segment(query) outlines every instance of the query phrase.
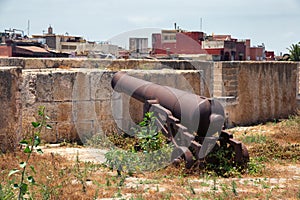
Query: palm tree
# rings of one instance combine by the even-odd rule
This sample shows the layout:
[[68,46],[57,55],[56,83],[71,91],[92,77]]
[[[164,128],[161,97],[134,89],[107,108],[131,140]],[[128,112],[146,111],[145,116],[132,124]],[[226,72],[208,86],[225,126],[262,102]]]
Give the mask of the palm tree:
[[289,47],[291,48],[286,48],[289,50],[290,56],[290,60],[293,61],[300,61],[300,42],[297,44],[293,44]]

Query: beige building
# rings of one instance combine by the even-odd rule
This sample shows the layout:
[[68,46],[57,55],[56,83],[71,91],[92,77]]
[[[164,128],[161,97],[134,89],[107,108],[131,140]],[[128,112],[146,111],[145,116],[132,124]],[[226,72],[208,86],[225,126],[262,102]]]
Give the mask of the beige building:
[[62,35],[55,34],[53,33],[53,29],[50,25],[46,34],[40,35],[32,35],[33,38],[41,41],[47,45],[49,49],[50,50],[59,53],[64,53],[69,54],[75,56],[88,56],[91,54],[100,54],[98,53],[107,54],[111,54],[117,57],[118,55],[118,46],[116,45],[112,45],[108,43],[99,43],[86,41],[83,37],[78,36]]

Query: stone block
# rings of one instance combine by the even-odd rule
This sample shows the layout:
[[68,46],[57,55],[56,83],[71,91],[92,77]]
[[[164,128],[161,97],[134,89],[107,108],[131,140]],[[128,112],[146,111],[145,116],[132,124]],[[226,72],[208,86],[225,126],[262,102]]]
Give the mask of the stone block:
[[90,75],[88,70],[81,70],[77,72],[76,75],[73,87],[72,96],[73,101],[80,101],[87,100],[91,100],[91,88]]
[[188,70],[190,71],[183,71],[182,73],[178,73],[178,75],[176,79],[176,88],[186,91],[188,91],[198,95],[204,95],[205,91],[204,90],[209,88],[205,88],[206,86],[205,81],[203,75],[202,76],[203,71],[197,71],[191,70],[193,71]]
[[34,105],[35,102],[36,104],[37,98],[36,92],[37,94],[36,87],[37,75],[35,72],[34,74],[27,71],[28,70],[23,70],[22,75],[23,83],[22,81],[21,99],[22,97],[23,106],[26,107]]
[[52,73],[50,72],[42,72],[37,74],[37,78],[35,84],[37,101],[40,102],[52,102],[54,98],[53,97],[53,82]]
[[96,100],[105,100],[110,99],[113,91],[111,86],[111,82],[113,75],[113,73],[108,71],[98,71],[100,70],[91,73],[91,99]]
[[76,130],[81,142],[84,144],[88,140],[95,134],[95,130],[94,123],[93,121],[79,121],[81,122],[76,122],[75,125]]
[[1,150],[3,152],[9,151],[13,151],[17,145],[19,141],[20,137],[21,125],[21,116],[20,118],[22,106],[20,89],[21,87],[22,73],[21,68],[15,67],[0,67],[0,108],[1,106],[0,115],[0,132],[3,140],[0,140]]
[[111,101],[109,100],[104,100],[100,101],[96,101],[95,104],[95,109],[98,122],[104,120],[112,119],[113,117],[112,112],[112,108]]
[[91,101],[75,101],[77,102],[73,102],[72,112],[73,114],[73,121],[78,122],[76,121],[81,121],[92,120],[96,119],[96,116],[95,103]]
[[58,73],[53,73],[53,100],[56,101],[72,101],[73,99],[73,88],[76,75],[74,72],[56,72]]
[[80,138],[78,136],[76,131],[75,130],[75,125],[73,123],[61,121],[62,122],[57,123],[57,141],[60,142],[65,142],[63,141],[69,142],[80,141]]
[[57,121],[60,122],[71,122],[73,118],[73,107],[72,102],[64,102],[60,103],[57,103]]

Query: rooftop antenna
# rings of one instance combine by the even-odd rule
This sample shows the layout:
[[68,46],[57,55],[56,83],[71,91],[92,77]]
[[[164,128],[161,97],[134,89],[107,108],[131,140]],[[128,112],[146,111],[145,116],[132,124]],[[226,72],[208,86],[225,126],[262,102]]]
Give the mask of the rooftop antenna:
[[200,19],[200,31],[202,31],[202,24],[203,26],[202,16]]
[[30,32],[30,20],[28,20],[27,29],[27,36],[29,36]]

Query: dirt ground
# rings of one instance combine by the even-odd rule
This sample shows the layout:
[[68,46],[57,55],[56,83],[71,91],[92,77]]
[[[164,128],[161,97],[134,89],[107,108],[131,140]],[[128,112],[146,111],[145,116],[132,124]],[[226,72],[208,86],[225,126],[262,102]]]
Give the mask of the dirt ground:
[[[248,169],[242,173],[238,173],[226,178],[217,176],[209,172],[204,173],[200,171],[192,172],[180,167],[169,166],[154,172],[135,173],[131,174],[125,173],[120,174],[107,168],[102,163],[106,160],[104,155],[108,150],[88,147],[53,145],[43,147],[44,155],[33,154],[30,164],[35,166],[35,173],[29,170],[28,174],[34,174],[37,184],[30,187],[28,197],[31,196],[35,199],[300,199],[300,117],[296,116],[287,120],[276,121],[249,127],[236,127],[227,131],[233,133],[235,139],[242,141],[247,147],[251,158]],[[8,177],[7,175],[11,169],[17,168],[20,161],[24,159],[24,155],[20,151],[10,154],[0,155],[1,171],[0,178],[2,189],[2,193],[11,191],[16,194],[18,190],[10,189],[9,181],[19,181],[20,175]]]

